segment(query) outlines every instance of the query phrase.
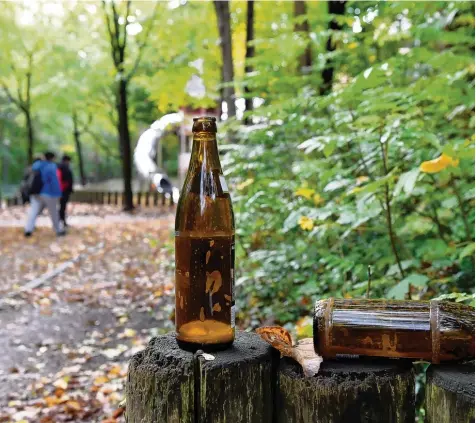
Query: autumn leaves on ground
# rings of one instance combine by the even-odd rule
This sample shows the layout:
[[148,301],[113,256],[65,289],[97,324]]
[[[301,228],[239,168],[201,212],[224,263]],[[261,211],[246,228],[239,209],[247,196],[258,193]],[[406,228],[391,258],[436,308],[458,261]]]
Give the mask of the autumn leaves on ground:
[[56,238],[46,218],[40,220],[41,225],[31,238],[25,239],[20,225],[26,210],[21,207],[0,210],[0,374],[0,422],[33,422],[48,423],[64,421],[118,423],[124,421],[123,413],[124,383],[128,360],[134,353],[143,348],[151,336],[170,330],[172,326],[170,319],[173,308],[173,253],[172,238],[173,214],[169,212],[150,212],[138,211],[132,217],[112,208],[76,204],[72,206],[71,227],[66,237]]

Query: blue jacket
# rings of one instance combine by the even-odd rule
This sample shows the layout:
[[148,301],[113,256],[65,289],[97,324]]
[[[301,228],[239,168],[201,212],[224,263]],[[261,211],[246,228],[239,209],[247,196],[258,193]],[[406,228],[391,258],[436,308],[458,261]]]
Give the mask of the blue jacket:
[[32,170],[38,170],[40,173],[42,178],[43,184],[40,194],[41,195],[57,198],[61,197],[62,193],[59,182],[57,174],[57,165],[53,162],[41,160],[36,162],[32,166]]

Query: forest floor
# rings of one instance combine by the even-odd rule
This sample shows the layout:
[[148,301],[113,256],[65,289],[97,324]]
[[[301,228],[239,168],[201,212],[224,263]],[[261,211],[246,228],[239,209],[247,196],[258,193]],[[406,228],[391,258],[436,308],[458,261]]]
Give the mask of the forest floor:
[[15,207],[0,211],[0,422],[49,423],[64,421],[118,423],[124,421],[124,385],[128,360],[136,352],[144,348],[151,336],[172,330],[173,294],[173,249],[172,242],[173,214],[171,210],[139,210],[131,216],[114,207],[73,204],[70,208],[70,226],[67,236],[56,238],[46,215],[39,218],[37,229],[31,238],[23,238],[23,227],[27,208]]

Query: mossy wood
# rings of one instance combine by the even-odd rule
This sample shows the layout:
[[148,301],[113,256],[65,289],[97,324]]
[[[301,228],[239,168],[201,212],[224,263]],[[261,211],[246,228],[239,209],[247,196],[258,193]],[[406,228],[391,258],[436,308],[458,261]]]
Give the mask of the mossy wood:
[[462,364],[434,365],[430,366],[427,372],[426,399],[426,423],[474,423],[475,419],[475,373],[474,362],[467,364]]
[[285,359],[280,362],[278,373],[278,388],[276,400],[276,409],[277,423],[414,423],[415,396],[414,391],[414,377],[411,362],[377,359],[370,361],[362,360],[328,361],[322,364],[318,375],[312,378],[304,377],[301,368],[291,360]]
[[238,332],[232,348],[225,351],[213,353],[215,360],[207,362],[203,357],[178,349],[174,334],[153,338],[145,350],[135,355],[130,363],[126,390],[127,403],[126,420],[129,423],[240,423],[263,423],[272,422],[274,385],[273,357],[275,354],[271,347],[263,341],[257,334]]

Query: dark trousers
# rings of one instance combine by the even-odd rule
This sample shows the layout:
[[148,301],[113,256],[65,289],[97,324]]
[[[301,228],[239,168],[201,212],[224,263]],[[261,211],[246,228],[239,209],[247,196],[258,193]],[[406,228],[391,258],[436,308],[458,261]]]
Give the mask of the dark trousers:
[[62,196],[60,200],[60,205],[59,214],[60,220],[66,223],[66,207],[71,193],[70,191],[66,191],[62,193]]

